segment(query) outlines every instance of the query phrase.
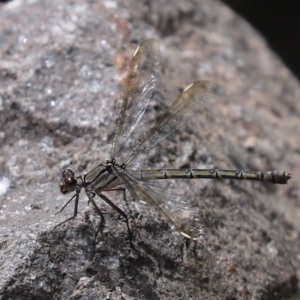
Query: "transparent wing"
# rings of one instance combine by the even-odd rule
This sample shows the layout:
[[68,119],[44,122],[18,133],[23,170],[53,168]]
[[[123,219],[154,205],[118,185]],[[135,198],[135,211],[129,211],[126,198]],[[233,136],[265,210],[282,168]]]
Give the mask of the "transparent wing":
[[190,119],[192,118],[197,111],[208,95],[210,90],[210,83],[207,81],[198,81],[187,87],[162,117],[151,130],[149,130],[139,143],[136,145],[126,158],[123,163],[126,165],[130,163],[139,153],[144,153],[149,151],[153,147],[183,125]]
[[142,42],[135,52],[132,59],[126,80],[121,110],[113,142],[111,153],[111,158],[115,159],[119,152],[120,146],[125,142],[137,125],[144,113],[152,96],[158,72],[160,56],[159,53],[159,45],[157,40],[153,39],[149,39]]
[[143,205],[151,205],[179,232],[186,237],[198,241],[202,240],[204,236],[204,227],[201,219],[195,208],[191,208],[187,201],[168,190],[162,188],[157,185],[153,179],[156,178],[145,178],[141,180],[140,176],[140,171],[136,170],[128,170],[124,171],[117,171],[118,174],[122,179],[127,190],[128,189],[134,200],[139,202]]

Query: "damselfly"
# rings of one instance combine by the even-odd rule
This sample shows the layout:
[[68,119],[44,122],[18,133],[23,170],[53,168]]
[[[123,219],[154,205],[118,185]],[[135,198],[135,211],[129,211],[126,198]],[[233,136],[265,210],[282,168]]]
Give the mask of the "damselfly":
[[159,67],[159,45],[155,39],[149,39],[140,44],[134,53],[127,76],[120,114],[112,145],[110,159],[101,164],[85,175],[76,177],[74,172],[70,169],[63,170],[60,185],[60,189],[63,194],[75,191],[74,195],[63,207],[60,212],[75,198],[74,212],[72,216],[59,224],[54,228],[76,217],[78,209],[80,191],[84,189],[89,200],[101,218],[101,226],[104,221],[104,216],[94,200],[96,194],[125,218],[129,234],[130,230],[127,215],[103,193],[122,188],[129,191],[134,200],[144,205],[151,205],[179,232],[185,237],[196,241],[202,239],[204,232],[203,225],[197,211],[190,206],[188,201],[153,184],[153,180],[157,179],[200,178],[224,178],[263,181],[279,184],[286,184],[292,174],[282,171],[270,171],[266,172],[256,171],[205,169],[173,169],[151,170],[133,170],[126,167],[141,153],[146,153],[153,147],[179,128],[195,115],[200,107],[207,97],[210,91],[210,83],[206,81],[199,81],[188,86],[158,121],[154,127],[148,131],[130,152],[124,160],[120,162],[117,160],[121,147],[135,129],[146,110],[153,93]]

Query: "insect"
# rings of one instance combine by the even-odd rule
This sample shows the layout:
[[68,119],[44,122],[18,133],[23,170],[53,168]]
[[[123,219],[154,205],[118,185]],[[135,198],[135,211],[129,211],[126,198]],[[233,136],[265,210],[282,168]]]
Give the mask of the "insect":
[[98,196],[125,218],[131,242],[130,230],[127,215],[110,199],[102,193],[122,188],[129,191],[135,201],[152,206],[179,232],[186,238],[198,241],[203,238],[204,232],[203,224],[196,210],[192,208],[186,200],[167,190],[163,190],[152,182],[157,179],[202,178],[224,178],[263,181],[279,184],[286,184],[291,177],[290,173],[279,171],[259,172],[239,170],[195,169],[132,170],[127,167],[140,153],[145,153],[183,125],[196,114],[199,108],[208,96],[211,84],[207,81],[198,81],[187,87],[157,122],[132,149],[124,160],[119,163],[118,158],[121,147],[133,132],[145,112],[153,94],[159,67],[159,45],[156,39],[149,39],[141,43],[133,55],[126,81],[121,110],[118,121],[112,145],[110,158],[96,167],[85,175],[75,176],[74,172],[70,169],[63,170],[60,185],[60,189],[63,194],[75,192],[71,199],[61,208],[60,213],[71,201],[75,199],[74,213],[71,217],[55,226],[53,230],[57,227],[76,217],[78,211],[79,195],[83,188],[90,202],[101,218],[100,225],[104,222],[103,214],[95,202],[94,197]]

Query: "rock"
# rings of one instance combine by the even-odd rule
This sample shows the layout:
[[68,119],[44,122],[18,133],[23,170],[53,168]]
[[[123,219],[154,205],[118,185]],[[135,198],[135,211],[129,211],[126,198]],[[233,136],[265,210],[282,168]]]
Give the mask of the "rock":
[[[0,295],[5,299],[279,299],[291,297],[297,292],[299,271],[299,222],[300,202],[298,182],[299,166],[299,83],[251,27],[219,1],[174,1],[170,6],[164,1],[60,1],[13,1],[0,8],[0,110],[1,176],[11,181],[10,188],[0,199],[1,210],[0,227]],[[210,180],[181,180],[161,184],[190,202],[191,207],[198,211],[206,228],[206,238],[198,245],[187,242],[178,234],[151,208],[135,207],[127,193],[129,208],[124,204],[122,192],[110,192],[105,194],[128,213],[136,247],[140,255],[130,247],[125,222],[114,210],[95,198],[105,217],[105,227],[101,229],[95,246],[93,240],[101,218],[90,208],[86,209],[87,199],[82,190],[77,218],[51,231],[55,225],[73,214],[72,202],[60,215],[54,215],[71,197],[59,193],[59,169],[70,167],[79,175],[86,173],[109,157],[110,145],[116,125],[127,67],[137,44],[148,37],[157,37],[161,46],[161,71],[153,100],[128,145],[142,135],[174,100],[182,89],[197,80],[210,80],[213,90],[199,113],[183,127],[151,151],[148,156],[141,155],[130,167],[141,168],[183,167],[263,170],[282,169],[292,173],[295,179],[285,186],[242,181]]]

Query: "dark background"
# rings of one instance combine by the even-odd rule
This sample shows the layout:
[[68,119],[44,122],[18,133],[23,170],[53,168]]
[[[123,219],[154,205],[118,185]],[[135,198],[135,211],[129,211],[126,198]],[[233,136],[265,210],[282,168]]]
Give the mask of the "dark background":
[[282,59],[294,74],[300,79],[300,1],[298,0],[289,1],[259,0],[223,0],[223,2],[229,6],[243,17],[257,29],[265,38],[271,47]]

